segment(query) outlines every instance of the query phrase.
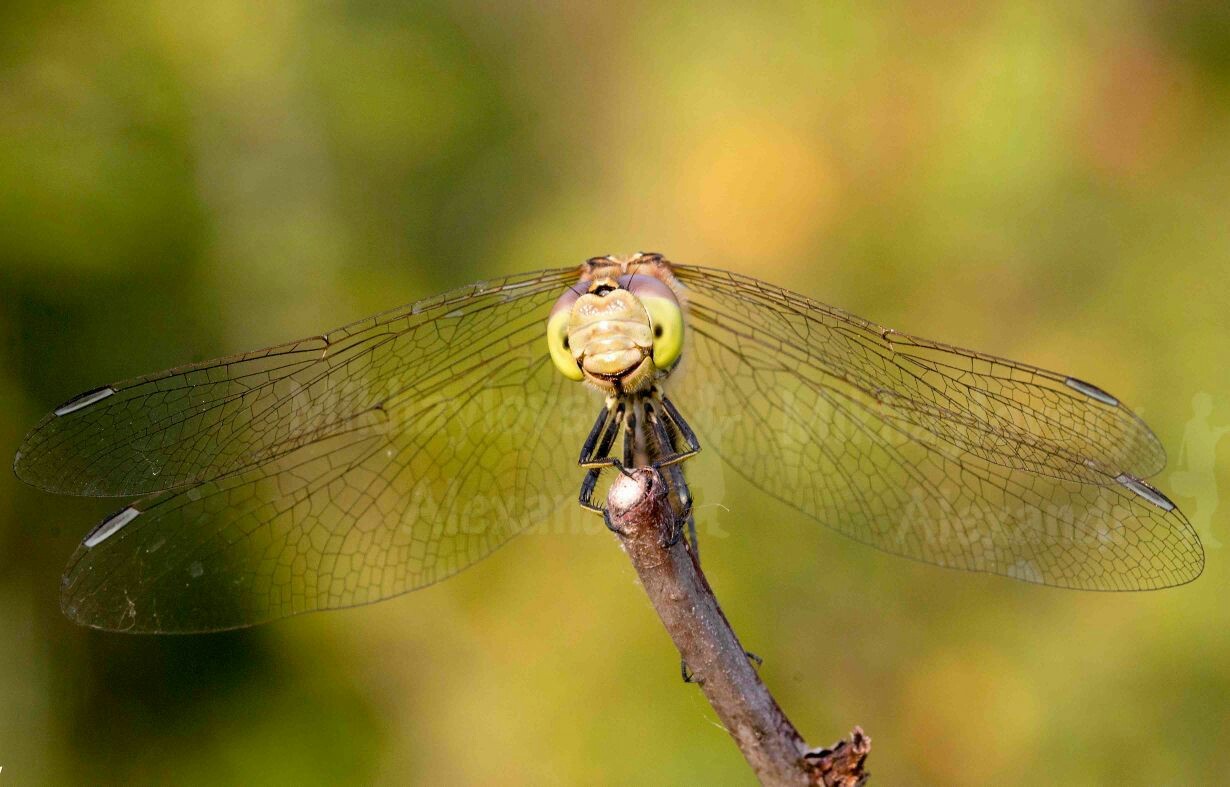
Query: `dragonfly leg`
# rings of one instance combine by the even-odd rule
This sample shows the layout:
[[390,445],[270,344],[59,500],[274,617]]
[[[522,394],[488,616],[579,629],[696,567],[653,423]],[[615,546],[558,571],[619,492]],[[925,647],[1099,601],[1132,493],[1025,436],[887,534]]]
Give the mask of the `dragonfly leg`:
[[[647,418],[653,430],[653,436],[659,448],[658,454],[666,454],[668,458],[675,457],[675,461],[656,462],[655,466],[665,473],[669,487],[674,494],[677,505],[673,506],[677,513],[674,531],[666,546],[673,546],[683,534],[685,527],[695,555],[699,558],[699,550],[696,533],[695,520],[692,513],[693,501],[687,481],[680,465],[681,462],[694,455],[699,449],[692,434],[692,443],[687,445],[687,451],[678,451],[674,445],[675,439],[658,412],[651,406],[646,406]],[[682,429],[676,429],[674,433],[686,442],[688,438]]]
[[634,467],[636,462],[637,452],[637,410],[633,409],[627,416],[624,426],[623,463],[625,467]]
[[[701,449],[700,442],[692,429],[669,398],[662,394],[661,402],[667,416],[674,425],[687,448],[686,452],[682,453],[679,461],[683,461],[698,453]],[[680,472],[680,481],[687,504],[688,515],[687,520],[689,539],[698,562],[700,558],[698,538],[695,519],[692,513],[692,498],[686,482]]]
[[679,507],[679,512],[676,519],[675,532],[671,545],[677,542],[686,529],[688,541],[699,564],[700,555],[694,511],[694,501],[684,473],[678,465],[673,465],[666,468],[671,487],[675,492]]
[[604,406],[600,411],[582,447],[578,464],[583,465],[592,457],[606,428],[609,421],[612,417],[613,412],[610,406]]
[[681,463],[694,456],[702,449],[694,432],[671,401],[663,394],[657,393],[655,397],[656,403],[661,404],[661,412],[651,403],[647,403],[647,409],[656,421],[668,423],[673,428],[671,431],[678,436],[682,446],[676,447],[674,439],[668,439],[665,444],[669,452],[658,458],[654,465],[659,469]]
[[699,565],[700,556],[697,532],[695,518],[692,514],[690,504],[689,507],[689,514],[687,522],[689,540]]
[[621,402],[612,406],[605,407],[599,414],[583,447],[578,464],[581,468],[589,470],[609,467],[615,462],[610,457],[610,452],[626,414],[626,405]]
[[586,477],[582,484],[578,497],[578,501],[582,509],[589,511],[596,514],[605,514],[605,508],[593,502],[593,496],[598,480],[598,471],[594,470],[587,473]]
[[626,413],[626,409],[623,403],[612,406],[607,406],[599,414],[582,450],[579,465],[588,471],[581,487],[578,500],[582,508],[597,514],[603,514],[605,510],[603,506],[595,502],[593,498],[602,470],[618,463],[610,454]]
[[691,427],[682,416],[672,401],[662,393],[660,400],[666,412],[667,417],[675,424],[681,435],[686,445],[688,445],[694,453],[700,451],[700,446],[699,441]]
[[661,548],[668,549],[678,544],[683,537],[685,527],[684,523],[691,520],[691,504],[689,501],[683,513],[676,516],[672,526],[671,533],[664,538],[660,543]]
[[601,513],[603,517],[605,525],[609,531],[621,537],[626,537],[627,533],[622,529],[616,526],[611,519],[609,511],[605,509],[601,509]]

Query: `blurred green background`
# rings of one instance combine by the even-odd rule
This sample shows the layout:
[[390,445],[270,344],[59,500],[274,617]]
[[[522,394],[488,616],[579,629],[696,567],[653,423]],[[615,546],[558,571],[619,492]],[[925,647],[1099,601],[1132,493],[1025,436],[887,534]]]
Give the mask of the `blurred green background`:
[[[1223,2],[987,3],[560,4],[336,2],[7,2],[0,6],[0,452],[8,456],[42,413],[78,392],[112,380],[318,332],[443,289],[504,273],[576,263],[593,254],[653,248],[677,260],[749,272],[901,329],[1071,372],[1106,386],[1147,417],[1177,459],[1185,436],[1230,424],[1230,317],[1230,13]],[[608,535],[525,537],[447,584],[371,607],[294,619],[243,633],[181,638],[136,638],[86,632],[59,616],[60,569],[83,533],[116,503],[55,499],[18,484],[0,475],[0,759],[3,783],[749,783],[750,775],[697,689],[680,685],[675,654],[615,543]],[[1209,784],[1230,773],[1230,621],[1224,551],[1210,547],[1206,574],[1190,587],[1150,594],[1080,594],[930,568],[859,547],[799,519],[709,460],[700,471],[726,509],[712,508],[706,560],[720,598],[782,704],[813,743],[829,743],[861,723],[875,739],[872,767],[879,784]],[[1208,484],[1230,499],[1230,438],[1202,466],[1206,509],[1159,479],[1209,535],[1230,542],[1230,500],[1212,511]],[[1208,422],[1194,419],[1193,396],[1212,396]]]

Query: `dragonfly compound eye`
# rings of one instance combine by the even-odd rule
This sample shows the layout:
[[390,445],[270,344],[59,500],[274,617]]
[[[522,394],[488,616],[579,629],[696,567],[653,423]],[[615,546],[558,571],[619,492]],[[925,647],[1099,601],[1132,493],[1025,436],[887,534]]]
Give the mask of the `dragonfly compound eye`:
[[620,284],[635,295],[649,314],[653,332],[653,358],[655,366],[661,370],[670,370],[679,360],[683,347],[684,319],[682,309],[672,289],[660,279],[647,275],[631,275],[620,278]]
[[569,379],[578,382],[584,379],[584,375],[570,345],[568,329],[572,308],[583,292],[574,287],[568,289],[556,303],[551,312],[548,323],[547,335],[550,354],[553,363],[562,374]]

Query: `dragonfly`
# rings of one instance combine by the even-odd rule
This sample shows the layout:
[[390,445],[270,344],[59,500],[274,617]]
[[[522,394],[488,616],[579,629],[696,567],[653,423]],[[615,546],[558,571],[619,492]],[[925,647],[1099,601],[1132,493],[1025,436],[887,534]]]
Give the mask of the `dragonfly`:
[[50,493],[123,498],[127,504],[89,530],[71,558],[62,581],[61,608],[72,621],[104,630],[176,634],[234,629],[301,613],[373,603],[447,579],[570,505],[601,514],[603,481],[628,468],[656,466],[667,483],[678,533],[695,548],[695,508],[685,474],[689,458],[710,449],[749,484],[808,518],[878,550],[937,565],[1065,588],[1105,591],[1151,590],[1185,584],[1201,574],[1205,556],[1196,532],[1174,503],[1146,480],[1165,465],[1165,452],[1152,431],[1115,396],[1080,378],[902,333],[747,275],[675,263],[656,253],[637,253],[473,284],[314,337],[96,388],[53,410],[29,433],[14,461],[17,477]]

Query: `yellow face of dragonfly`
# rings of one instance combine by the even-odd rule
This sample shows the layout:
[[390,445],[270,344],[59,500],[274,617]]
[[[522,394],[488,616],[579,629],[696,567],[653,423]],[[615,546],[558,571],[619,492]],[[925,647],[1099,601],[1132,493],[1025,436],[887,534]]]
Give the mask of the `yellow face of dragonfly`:
[[649,268],[649,272],[624,273],[632,263],[614,262],[604,267],[594,266],[590,275],[563,295],[553,308],[548,325],[548,341],[552,359],[559,371],[571,380],[584,381],[610,395],[628,394],[643,391],[670,372],[678,362],[683,348],[683,312],[675,292],[663,277],[671,275],[668,268]]

